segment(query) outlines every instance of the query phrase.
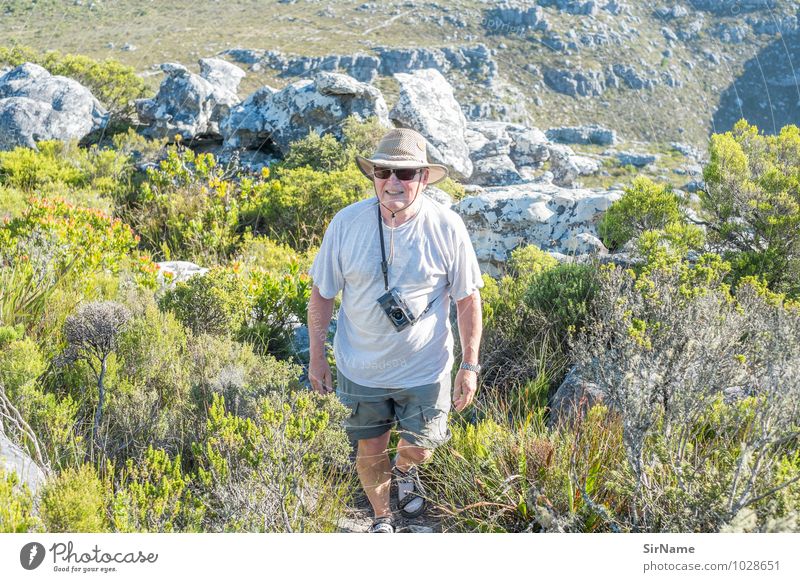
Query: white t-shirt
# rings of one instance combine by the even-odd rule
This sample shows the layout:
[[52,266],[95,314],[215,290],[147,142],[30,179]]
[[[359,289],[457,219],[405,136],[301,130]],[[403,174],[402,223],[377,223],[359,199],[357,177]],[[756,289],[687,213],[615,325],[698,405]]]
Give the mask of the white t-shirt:
[[[334,354],[338,368],[345,377],[360,385],[378,388],[406,388],[437,382],[449,375],[452,367],[454,341],[450,321],[450,297],[459,301],[483,286],[479,265],[464,222],[457,213],[423,194],[420,209],[414,218],[393,229],[383,223],[386,258],[390,259],[390,241],[394,233],[394,254],[388,269],[389,289],[396,288],[418,320],[415,324],[398,332],[376,300],[386,292],[381,269],[381,252],[378,228],[378,201],[375,197],[353,203],[336,214],[325,232],[322,244],[309,272],[322,297],[330,299],[343,292],[334,341]],[[435,301],[427,313],[420,315],[435,297]]]

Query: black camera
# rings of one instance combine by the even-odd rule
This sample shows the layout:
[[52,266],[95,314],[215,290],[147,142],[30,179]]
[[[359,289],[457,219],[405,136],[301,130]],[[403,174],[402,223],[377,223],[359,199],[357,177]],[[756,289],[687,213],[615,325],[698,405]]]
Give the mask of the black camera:
[[383,310],[387,315],[392,324],[395,326],[395,330],[399,332],[407,327],[414,325],[416,319],[403,298],[399,294],[395,288],[388,291],[377,300]]

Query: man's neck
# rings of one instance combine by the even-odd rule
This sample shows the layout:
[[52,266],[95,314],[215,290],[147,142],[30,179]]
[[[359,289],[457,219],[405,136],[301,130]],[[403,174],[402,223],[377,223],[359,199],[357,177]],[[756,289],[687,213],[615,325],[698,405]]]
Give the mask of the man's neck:
[[423,200],[423,193],[419,192],[411,205],[401,211],[396,213],[393,220],[392,215],[392,211],[387,208],[384,204],[379,205],[384,224],[391,227],[398,227],[414,218],[421,207]]

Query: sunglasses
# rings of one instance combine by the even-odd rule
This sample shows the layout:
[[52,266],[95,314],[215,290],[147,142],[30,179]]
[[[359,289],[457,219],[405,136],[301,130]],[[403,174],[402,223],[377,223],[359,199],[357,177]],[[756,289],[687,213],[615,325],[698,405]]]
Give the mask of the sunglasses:
[[374,177],[383,180],[388,180],[393,172],[399,181],[410,181],[414,179],[418,173],[419,173],[423,170],[419,168],[402,168],[398,169],[380,168],[375,167],[373,170]]

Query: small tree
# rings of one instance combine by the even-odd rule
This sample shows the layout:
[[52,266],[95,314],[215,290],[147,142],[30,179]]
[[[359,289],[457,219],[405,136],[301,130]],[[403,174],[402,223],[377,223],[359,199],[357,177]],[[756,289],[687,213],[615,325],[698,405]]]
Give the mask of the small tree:
[[704,172],[706,191],[701,193],[702,206],[708,213],[709,242],[715,245],[733,265],[736,278],[751,275],[762,277],[771,289],[796,296],[800,293],[800,128],[793,125],[785,126],[777,136],[759,134],[758,128],[741,119],[728,133],[712,136],[709,151],[711,159]]
[[81,359],[89,366],[97,382],[98,402],[95,413],[92,435],[95,442],[99,444],[99,427],[101,423],[106,392],[105,380],[107,371],[108,358],[116,351],[118,336],[131,318],[131,312],[121,304],[112,301],[91,302],[81,307],[76,314],[67,318],[64,327],[64,332],[68,346],[62,357],[62,363],[73,363]]

